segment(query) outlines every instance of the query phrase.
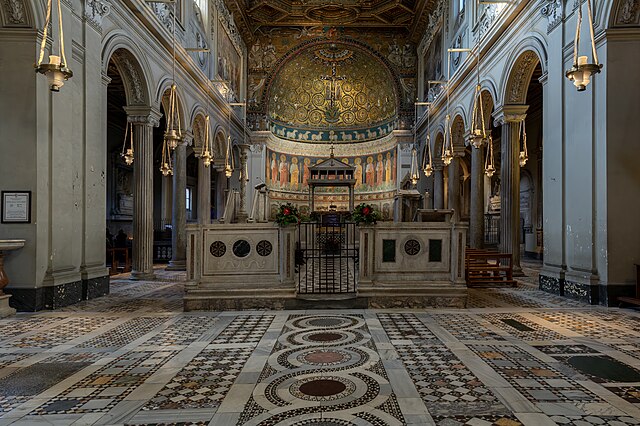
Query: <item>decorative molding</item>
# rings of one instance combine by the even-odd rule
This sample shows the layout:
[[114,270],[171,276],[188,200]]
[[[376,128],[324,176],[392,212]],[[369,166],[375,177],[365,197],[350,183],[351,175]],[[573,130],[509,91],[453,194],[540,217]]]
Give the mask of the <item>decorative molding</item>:
[[548,19],[548,23],[547,32],[549,33],[561,23],[564,17],[563,14],[563,9],[562,0],[542,0],[541,14]]
[[172,34],[173,32],[173,22],[174,24],[173,16],[173,12],[172,7],[170,3],[155,3],[149,3],[149,4],[154,13],[164,27]]
[[522,54],[513,67],[507,84],[506,97],[505,102],[512,104],[523,104],[526,100],[526,94],[530,78],[539,60],[537,54],[530,49]]
[[439,0],[436,6],[433,11],[429,16],[428,20],[428,24],[423,37],[420,43],[421,49],[421,54],[423,57],[429,48],[432,41],[434,37],[437,32],[437,27],[441,24],[445,9],[447,8],[444,6],[449,4],[449,2],[444,0]]
[[111,10],[111,4],[106,0],[85,0],[84,15],[87,22],[100,32],[101,32],[102,28],[102,22],[105,17],[110,14]]
[[[232,15],[224,3],[224,0],[215,0],[215,4],[218,11],[218,18],[229,36],[237,51],[244,57],[246,56],[247,49],[243,41],[240,33],[236,25]],[[213,26],[212,27],[212,31],[214,31]]]
[[623,0],[619,2],[618,7],[615,18],[615,26],[636,26],[640,25],[640,0]]
[[474,43],[478,43],[490,30],[498,19],[503,8],[501,8],[496,4],[489,4],[491,5],[486,5],[479,19],[475,29],[474,36]]
[[25,5],[22,0],[3,0],[2,4],[5,11],[5,16],[6,20],[5,25],[10,26],[27,26],[28,22]]
[[127,114],[127,121],[131,123],[149,126],[150,127],[158,127],[160,123],[160,119],[162,115],[157,109],[151,107],[145,106],[127,106],[123,108]]
[[113,56],[128,84],[125,84],[129,95],[128,102],[132,105],[140,105],[145,104],[144,85],[137,67],[134,63],[134,60],[129,53],[123,50],[118,50]]

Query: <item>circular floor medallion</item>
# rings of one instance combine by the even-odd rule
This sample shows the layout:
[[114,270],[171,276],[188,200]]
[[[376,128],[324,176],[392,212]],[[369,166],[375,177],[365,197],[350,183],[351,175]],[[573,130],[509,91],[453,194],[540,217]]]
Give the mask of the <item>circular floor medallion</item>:
[[325,332],[320,333],[315,333],[308,336],[308,340],[315,342],[332,342],[343,339],[345,336],[339,333]]
[[346,353],[340,351],[330,350],[315,350],[317,351],[312,351],[301,356],[300,360],[305,363],[315,365],[333,365],[342,363],[350,359],[350,356]]
[[326,318],[317,318],[309,320],[308,323],[309,325],[317,327],[333,327],[345,324],[347,322],[343,319],[334,317],[328,317]]
[[315,377],[309,377],[295,382],[291,385],[290,390],[291,394],[301,399],[311,401],[331,401],[341,399],[353,393],[356,389],[355,383],[342,377],[337,377],[317,376]]

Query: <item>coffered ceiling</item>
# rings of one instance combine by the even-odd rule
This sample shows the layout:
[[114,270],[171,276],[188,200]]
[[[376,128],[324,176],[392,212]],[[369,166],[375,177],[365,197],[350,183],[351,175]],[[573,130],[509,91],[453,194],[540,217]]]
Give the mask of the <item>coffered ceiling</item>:
[[233,12],[235,20],[247,42],[252,41],[259,29],[278,27],[301,27],[328,26],[375,29],[385,29],[404,30],[412,41],[417,43],[420,39],[428,21],[429,14],[438,0],[281,0],[225,0],[225,4]]

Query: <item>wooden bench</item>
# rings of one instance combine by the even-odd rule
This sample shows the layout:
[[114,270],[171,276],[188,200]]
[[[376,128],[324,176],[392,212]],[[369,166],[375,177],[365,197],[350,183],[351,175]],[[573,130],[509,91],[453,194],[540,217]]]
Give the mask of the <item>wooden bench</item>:
[[468,287],[493,287],[514,286],[518,283],[513,279],[512,253],[501,253],[487,250],[471,249],[467,249],[465,261],[465,276]]

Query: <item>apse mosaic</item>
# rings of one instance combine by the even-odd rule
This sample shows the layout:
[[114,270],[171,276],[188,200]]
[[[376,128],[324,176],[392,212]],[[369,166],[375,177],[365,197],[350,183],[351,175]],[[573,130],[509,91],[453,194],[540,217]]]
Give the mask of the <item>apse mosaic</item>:
[[[392,191],[396,189],[397,162],[396,149],[380,153],[350,157],[339,158],[342,162],[355,167],[354,177],[356,181],[354,189],[358,192],[373,192]],[[267,184],[270,190],[275,190],[301,192],[307,192],[310,175],[310,167],[327,159],[322,157],[310,157],[280,153],[267,149],[267,159],[266,170]],[[335,188],[327,188],[325,192],[343,193],[346,189],[337,187]]]
[[[331,129],[357,129],[361,132],[345,132],[335,137],[336,142],[384,136],[394,127],[390,124],[397,116],[396,101],[397,97],[392,84],[393,79],[387,68],[378,60],[363,50],[354,46],[337,42],[332,42],[309,47],[283,65],[278,71],[269,92],[269,118],[275,126],[272,130],[294,139],[305,140],[313,140],[311,131]],[[300,130],[295,135],[293,129]],[[327,140],[326,135],[322,135],[323,140]],[[316,132],[314,138],[320,138]]]

